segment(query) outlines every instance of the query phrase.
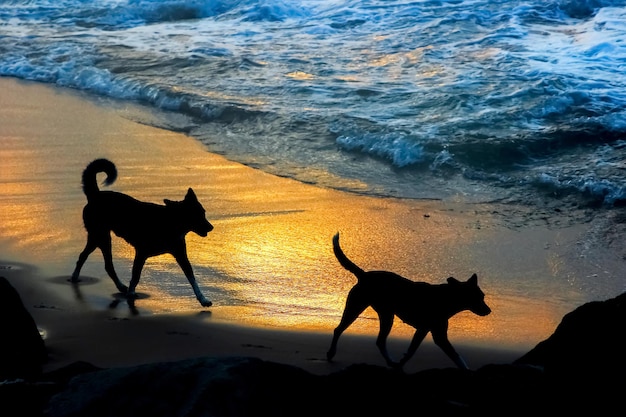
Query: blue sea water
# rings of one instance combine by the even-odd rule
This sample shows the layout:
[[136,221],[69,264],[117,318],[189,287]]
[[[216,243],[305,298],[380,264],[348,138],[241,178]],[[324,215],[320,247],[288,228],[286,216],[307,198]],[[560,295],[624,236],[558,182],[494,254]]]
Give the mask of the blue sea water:
[[159,113],[157,125],[186,132],[206,144],[209,150],[263,170],[315,184],[368,194],[414,198],[458,198],[474,201],[528,201],[565,196],[607,206],[626,202],[626,0],[415,0],[0,0],[0,74],[83,90],[93,94],[146,104]]

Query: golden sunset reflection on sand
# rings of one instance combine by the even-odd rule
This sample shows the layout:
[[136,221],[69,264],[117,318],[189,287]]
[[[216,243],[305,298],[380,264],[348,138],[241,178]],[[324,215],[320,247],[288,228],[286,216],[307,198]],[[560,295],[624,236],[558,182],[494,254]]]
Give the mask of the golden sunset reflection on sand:
[[[493,313],[485,318],[462,312],[450,321],[450,339],[471,343],[491,343],[532,346],[552,332],[569,307],[553,301],[553,293],[576,304],[577,291],[558,277],[559,245],[546,246],[546,242],[567,242],[573,239],[545,229],[522,232],[498,228],[484,206],[479,214],[474,207],[453,202],[404,200],[369,197],[325,189],[274,176],[209,153],[192,138],[130,121],[142,110],[129,107],[103,112],[95,105],[52,89],[38,88],[36,101],[43,106],[50,100],[57,111],[3,113],[0,118],[23,118],[10,133],[2,130],[0,122],[0,175],[0,247],[3,253],[17,261],[36,264],[44,277],[69,277],[86,239],[80,213],[86,202],[80,183],[81,172],[89,161],[104,156],[117,164],[118,180],[108,189],[123,192],[141,200],[162,204],[163,199],[182,200],[188,187],[193,187],[215,229],[204,238],[188,234],[188,253],[202,291],[215,304],[207,311],[199,306],[183,273],[170,255],[148,259],[137,290],[142,296],[134,303],[140,314],[204,312],[203,319],[249,325],[329,332],[339,323],[347,293],[357,280],[340,266],[332,253],[332,235],[341,232],[341,245],[347,256],[364,269],[389,270],[414,280],[440,284],[450,276],[466,281],[475,271]],[[97,250],[90,257],[81,273],[98,283],[80,288],[81,303],[92,304],[94,308],[109,308],[115,288],[104,271],[101,253]],[[121,280],[128,283],[134,253],[131,247],[114,236],[113,243],[114,264]],[[375,335],[379,329],[375,313],[369,308],[347,332]],[[33,113],[49,126],[44,137],[32,134],[30,129]],[[70,285],[64,286],[55,281],[42,283],[65,297],[76,297]],[[411,336],[414,330],[397,320],[391,336]],[[75,113],[81,118],[80,131],[73,131],[71,121]],[[30,90],[17,83],[8,85],[20,91],[12,94],[29,94]],[[118,315],[130,314],[120,303],[115,310]],[[518,238],[526,243],[519,247]]]

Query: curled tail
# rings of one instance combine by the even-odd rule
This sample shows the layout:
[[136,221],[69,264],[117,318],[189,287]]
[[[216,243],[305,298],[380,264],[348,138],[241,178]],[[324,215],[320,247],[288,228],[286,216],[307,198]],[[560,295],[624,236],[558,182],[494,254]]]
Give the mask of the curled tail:
[[365,271],[359,267],[350,260],[349,260],[340,247],[339,242],[339,232],[333,236],[333,250],[336,257],[341,265],[347,270],[351,272],[359,279],[361,275],[365,273]]
[[108,176],[104,182],[105,185],[110,185],[117,179],[117,171],[115,165],[110,161],[106,159],[96,159],[87,165],[82,175],[82,184],[83,190],[88,200],[99,192],[99,188],[97,183],[96,176],[99,172],[103,172]]

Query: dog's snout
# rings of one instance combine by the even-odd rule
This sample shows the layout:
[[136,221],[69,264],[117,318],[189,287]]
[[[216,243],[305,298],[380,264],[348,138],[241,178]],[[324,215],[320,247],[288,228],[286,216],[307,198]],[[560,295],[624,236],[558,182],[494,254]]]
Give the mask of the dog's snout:
[[212,231],[214,228],[214,227],[210,222],[206,221],[206,222],[202,227],[198,228],[197,233],[202,237],[206,237],[208,233]]
[[490,307],[487,304],[483,303],[473,310],[474,313],[480,316],[485,316],[489,315],[492,311]]

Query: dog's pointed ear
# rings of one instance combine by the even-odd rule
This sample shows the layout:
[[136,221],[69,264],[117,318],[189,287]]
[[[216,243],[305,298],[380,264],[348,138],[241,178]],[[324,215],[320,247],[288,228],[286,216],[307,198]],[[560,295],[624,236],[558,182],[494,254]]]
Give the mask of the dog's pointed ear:
[[192,188],[189,188],[185,197],[185,200],[197,201],[197,198]]
[[455,284],[460,284],[460,282],[456,279],[453,277],[449,277],[447,280],[448,283],[450,284],[457,285]]
[[163,200],[166,206],[171,206],[174,202],[168,199],[165,199]]
[[468,282],[474,285],[477,285],[477,275],[475,272],[468,280]]

